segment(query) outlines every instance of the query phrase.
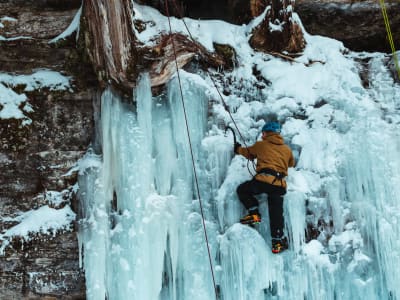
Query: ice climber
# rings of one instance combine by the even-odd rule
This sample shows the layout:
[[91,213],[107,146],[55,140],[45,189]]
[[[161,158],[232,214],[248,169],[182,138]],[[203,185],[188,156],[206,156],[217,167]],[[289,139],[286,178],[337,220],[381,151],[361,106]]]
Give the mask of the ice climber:
[[248,214],[239,220],[243,224],[251,224],[261,222],[261,216],[258,209],[258,200],[253,196],[264,193],[268,194],[268,201],[272,246],[272,253],[278,253],[284,250],[288,247],[286,238],[283,231],[284,226],[283,205],[283,196],[286,192],[287,185],[285,179],[288,174],[288,168],[294,166],[294,158],[291,149],[285,144],[280,132],[280,124],[277,122],[267,122],[262,128],[262,140],[249,147],[242,147],[239,143],[235,143],[234,152],[243,156],[250,160],[257,159],[256,170],[257,174],[250,180],[239,185],[237,189],[237,193],[240,200],[248,211]]

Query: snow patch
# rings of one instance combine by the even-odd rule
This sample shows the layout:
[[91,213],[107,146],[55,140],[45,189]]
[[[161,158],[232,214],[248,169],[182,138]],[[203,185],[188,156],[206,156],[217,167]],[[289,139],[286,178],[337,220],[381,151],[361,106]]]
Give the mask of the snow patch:
[[55,43],[58,41],[65,39],[69,36],[76,32],[76,40],[78,40],[79,35],[80,21],[82,10],[82,6],[81,6],[74,17],[71,23],[63,33],[49,41],[49,44]]
[[[26,102],[27,98],[24,94],[19,95],[12,90],[6,87],[1,83],[0,84],[0,119],[11,119],[13,118],[18,119],[22,119],[26,125],[32,123],[31,119],[24,115],[24,106],[21,108],[19,107]],[[31,111],[31,108],[29,104],[27,104],[27,112]]]
[[20,223],[3,231],[0,235],[0,240],[2,244],[0,248],[0,254],[4,254],[5,249],[9,245],[13,238],[20,238],[26,242],[32,239],[32,235],[39,234],[55,236],[58,231],[63,230],[71,230],[71,224],[75,219],[76,215],[68,205],[60,209],[54,209],[47,205],[34,210],[28,211],[12,219],[12,221],[16,221]]
[[22,125],[28,125],[32,123],[32,120],[24,114],[33,112],[32,106],[27,102],[28,98],[24,93],[18,94],[11,89],[20,86],[24,86],[24,92],[30,92],[34,90],[39,90],[43,88],[47,88],[51,91],[60,90],[68,90],[72,92],[70,84],[71,77],[62,75],[58,72],[44,69],[43,70],[39,70],[29,75],[14,75],[6,73],[0,73],[0,119],[18,119],[22,120]]
[[72,92],[70,82],[72,78],[69,76],[65,76],[58,72],[50,70],[45,69],[41,69],[29,75],[15,75],[4,73],[0,73],[0,82],[6,85],[11,87],[15,87],[21,85],[25,86],[24,91],[28,92],[44,88],[48,88],[50,91],[61,90],[68,90]]

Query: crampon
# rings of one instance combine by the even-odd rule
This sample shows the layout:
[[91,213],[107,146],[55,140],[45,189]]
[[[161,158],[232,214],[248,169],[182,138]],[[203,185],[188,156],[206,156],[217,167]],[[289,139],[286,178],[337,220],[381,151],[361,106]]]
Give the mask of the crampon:
[[241,218],[240,221],[241,224],[248,224],[246,225],[259,224],[261,221],[261,215],[257,213],[252,213],[254,214],[249,214]]

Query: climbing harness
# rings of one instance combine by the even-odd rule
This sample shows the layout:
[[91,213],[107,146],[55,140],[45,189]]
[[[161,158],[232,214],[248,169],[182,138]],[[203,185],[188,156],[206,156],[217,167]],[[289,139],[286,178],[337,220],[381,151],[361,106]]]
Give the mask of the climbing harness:
[[387,14],[386,7],[384,0],[380,0],[380,3],[383,17],[386,29],[389,42],[391,48],[394,61],[396,70],[397,70],[398,76],[400,80],[400,68],[394,43],[393,37],[390,26],[389,19]]
[[274,176],[274,180],[272,182],[273,185],[276,180],[280,180],[282,186],[283,182],[282,184],[283,179],[287,176],[284,173],[275,171],[275,170],[268,168],[264,168],[257,172],[257,174],[262,174]]
[[186,129],[190,150],[192,162],[192,166],[195,180],[196,190],[199,201],[200,209],[202,220],[203,229],[207,248],[210,267],[212,278],[215,295],[215,299],[218,299],[218,292],[216,283],[215,278],[214,271],[211,254],[208,238],[205,222],[205,220],[199,187],[194,157],[191,140],[190,136],[186,110],[183,94],[182,87],[177,60],[176,50],[175,48],[175,44],[172,33],[172,29],[168,7],[168,0],[165,0],[165,4],[169,27],[173,49],[176,69],[178,81],[180,89],[181,101],[184,114]]

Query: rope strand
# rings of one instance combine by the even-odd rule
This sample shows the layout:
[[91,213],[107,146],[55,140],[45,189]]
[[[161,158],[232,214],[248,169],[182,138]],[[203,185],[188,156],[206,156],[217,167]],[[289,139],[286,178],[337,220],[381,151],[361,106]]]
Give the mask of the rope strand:
[[[226,103],[216,83],[214,78],[212,77],[210,72],[206,69],[205,71],[212,82],[221,100],[222,104],[224,108],[227,112],[244,145],[250,157],[251,154],[249,150],[245,140],[238,127],[236,122],[233,117],[231,111],[230,113],[229,107]],[[192,35],[184,19],[183,13],[181,9],[179,9],[176,3],[176,1],[172,1],[175,6],[176,11],[180,14],[180,17],[187,31],[191,41],[192,41],[199,52],[200,52],[199,46],[197,45],[196,41]],[[247,168],[251,176],[255,176],[253,175],[249,167],[249,163],[251,162],[252,163],[253,171],[256,172],[256,168],[255,164],[253,160],[247,159]],[[167,11],[168,17],[169,19],[169,14]]]
[[168,0],[166,0],[165,3],[169,26],[171,38],[175,60],[175,63],[180,91],[181,96],[181,100],[183,109],[188,140],[189,144],[192,162],[192,166],[194,175],[197,194],[199,201],[202,220],[203,229],[207,248],[210,267],[215,294],[215,298],[218,299],[217,285],[216,284],[211,254],[208,238],[203,209],[203,207],[200,194],[198,181],[197,174],[194,157],[190,135],[185,104],[184,99],[179,71],[179,65],[178,67],[175,45],[172,33],[172,29],[170,19],[168,8]]
[[[222,96],[222,95],[219,90],[214,79],[211,77],[208,71],[205,72],[207,72],[209,77],[213,83],[213,84],[217,91],[222,101],[224,108],[228,113],[238,133],[246,148],[249,155],[250,156],[251,154],[245,141],[230,111],[229,110],[227,105]],[[256,172],[256,167],[254,161],[252,161],[249,159],[247,159],[247,169],[251,176],[256,176],[254,175],[253,175],[251,170],[250,170],[249,166],[250,160],[252,163],[253,171]]]
[[400,79],[400,68],[394,43],[393,37],[390,26],[389,19],[387,14],[386,7],[384,0],[380,0],[380,3],[383,17],[388,38],[392,53],[394,61],[395,67],[397,71],[399,79]]

